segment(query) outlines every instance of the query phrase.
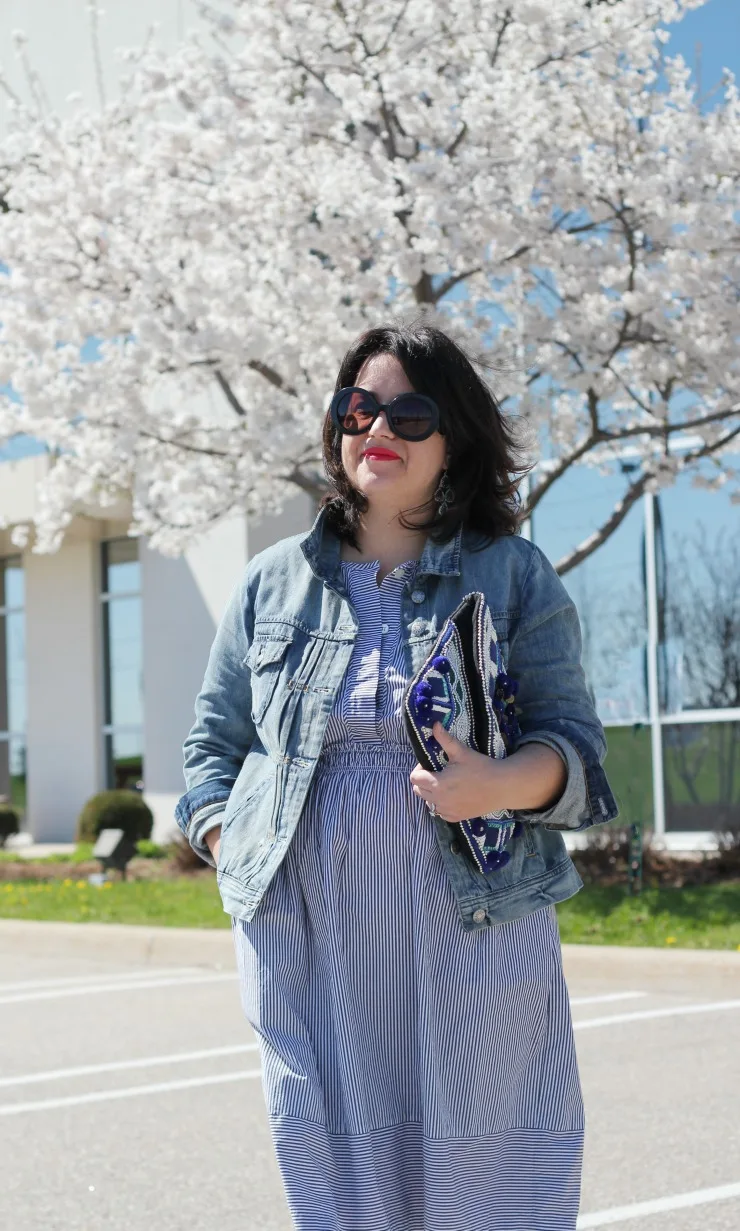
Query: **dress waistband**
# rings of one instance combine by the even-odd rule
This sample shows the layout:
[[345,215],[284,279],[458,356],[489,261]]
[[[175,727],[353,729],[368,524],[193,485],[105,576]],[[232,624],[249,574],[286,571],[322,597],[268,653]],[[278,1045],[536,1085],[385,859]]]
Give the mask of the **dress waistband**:
[[345,770],[380,770],[384,772],[395,771],[407,773],[415,762],[416,758],[411,744],[399,744],[394,742],[369,740],[340,740],[322,749],[317,765],[317,771],[330,772],[339,772]]

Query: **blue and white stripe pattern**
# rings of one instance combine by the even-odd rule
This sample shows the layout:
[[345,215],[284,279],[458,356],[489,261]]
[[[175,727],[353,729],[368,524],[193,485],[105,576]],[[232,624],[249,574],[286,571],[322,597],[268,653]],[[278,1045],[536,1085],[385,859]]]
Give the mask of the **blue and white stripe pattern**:
[[583,1109],[554,909],[547,907],[517,921],[473,932],[463,931],[426,806],[412,791],[409,774],[416,761],[405,731],[400,701],[406,683],[400,634],[400,600],[410,561],[376,583],[377,562],[342,562],[349,592],[362,626],[295,836],[253,919],[233,922],[244,1010],[260,1041],[265,1100],[286,1195],[296,1231],[574,1231],[578,1209],[583,1140]]

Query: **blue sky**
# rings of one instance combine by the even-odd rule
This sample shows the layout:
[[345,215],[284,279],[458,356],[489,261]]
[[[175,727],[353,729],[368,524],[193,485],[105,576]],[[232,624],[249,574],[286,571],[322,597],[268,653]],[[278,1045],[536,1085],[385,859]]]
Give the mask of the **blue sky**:
[[703,94],[721,78],[723,69],[728,67],[740,80],[740,0],[710,0],[701,9],[691,12],[680,22],[671,27],[671,39],[667,46],[668,55],[681,54],[694,72],[696,63],[696,44],[701,43],[701,84]]

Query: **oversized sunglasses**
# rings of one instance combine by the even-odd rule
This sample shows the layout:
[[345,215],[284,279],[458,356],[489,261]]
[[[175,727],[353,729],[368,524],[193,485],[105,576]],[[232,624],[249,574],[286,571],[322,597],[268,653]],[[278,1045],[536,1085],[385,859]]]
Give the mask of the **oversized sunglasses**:
[[395,435],[407,441],[422,441],[438,430],[444,435],[444,430],[440,425],[440,411],[435,401],[427,396],[413,392],[402,393],[386,404],[380,404],[371,392],[359,387],[349,387],[339,390],[333,397],[330,408],[332,421],[342,434],[357,435],[367,432],[381,411],[385,411],[388,424]]

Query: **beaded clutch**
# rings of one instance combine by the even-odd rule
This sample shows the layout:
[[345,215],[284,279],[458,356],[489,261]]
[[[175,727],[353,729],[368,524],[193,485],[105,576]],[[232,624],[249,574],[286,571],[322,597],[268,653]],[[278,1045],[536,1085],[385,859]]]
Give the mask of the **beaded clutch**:
[[[511,749],[511,743],[519,733],[514,704],[518,684],[506,672],[490,610],[483,594],[476,591],[468,594],[446,620],[430,654],[409,683],[404,696],[404,716],[409,737],[420,764],[433,772],[441,771],[448,762],[448,758],[432,734],[433,723],[438,719],[455,738],[486,755],[502,759]],[[464,848],[481,871],[488,873],[503,867],[512,857],[504,848],[519,829],[511,811],[504,809],[455,824]]]

